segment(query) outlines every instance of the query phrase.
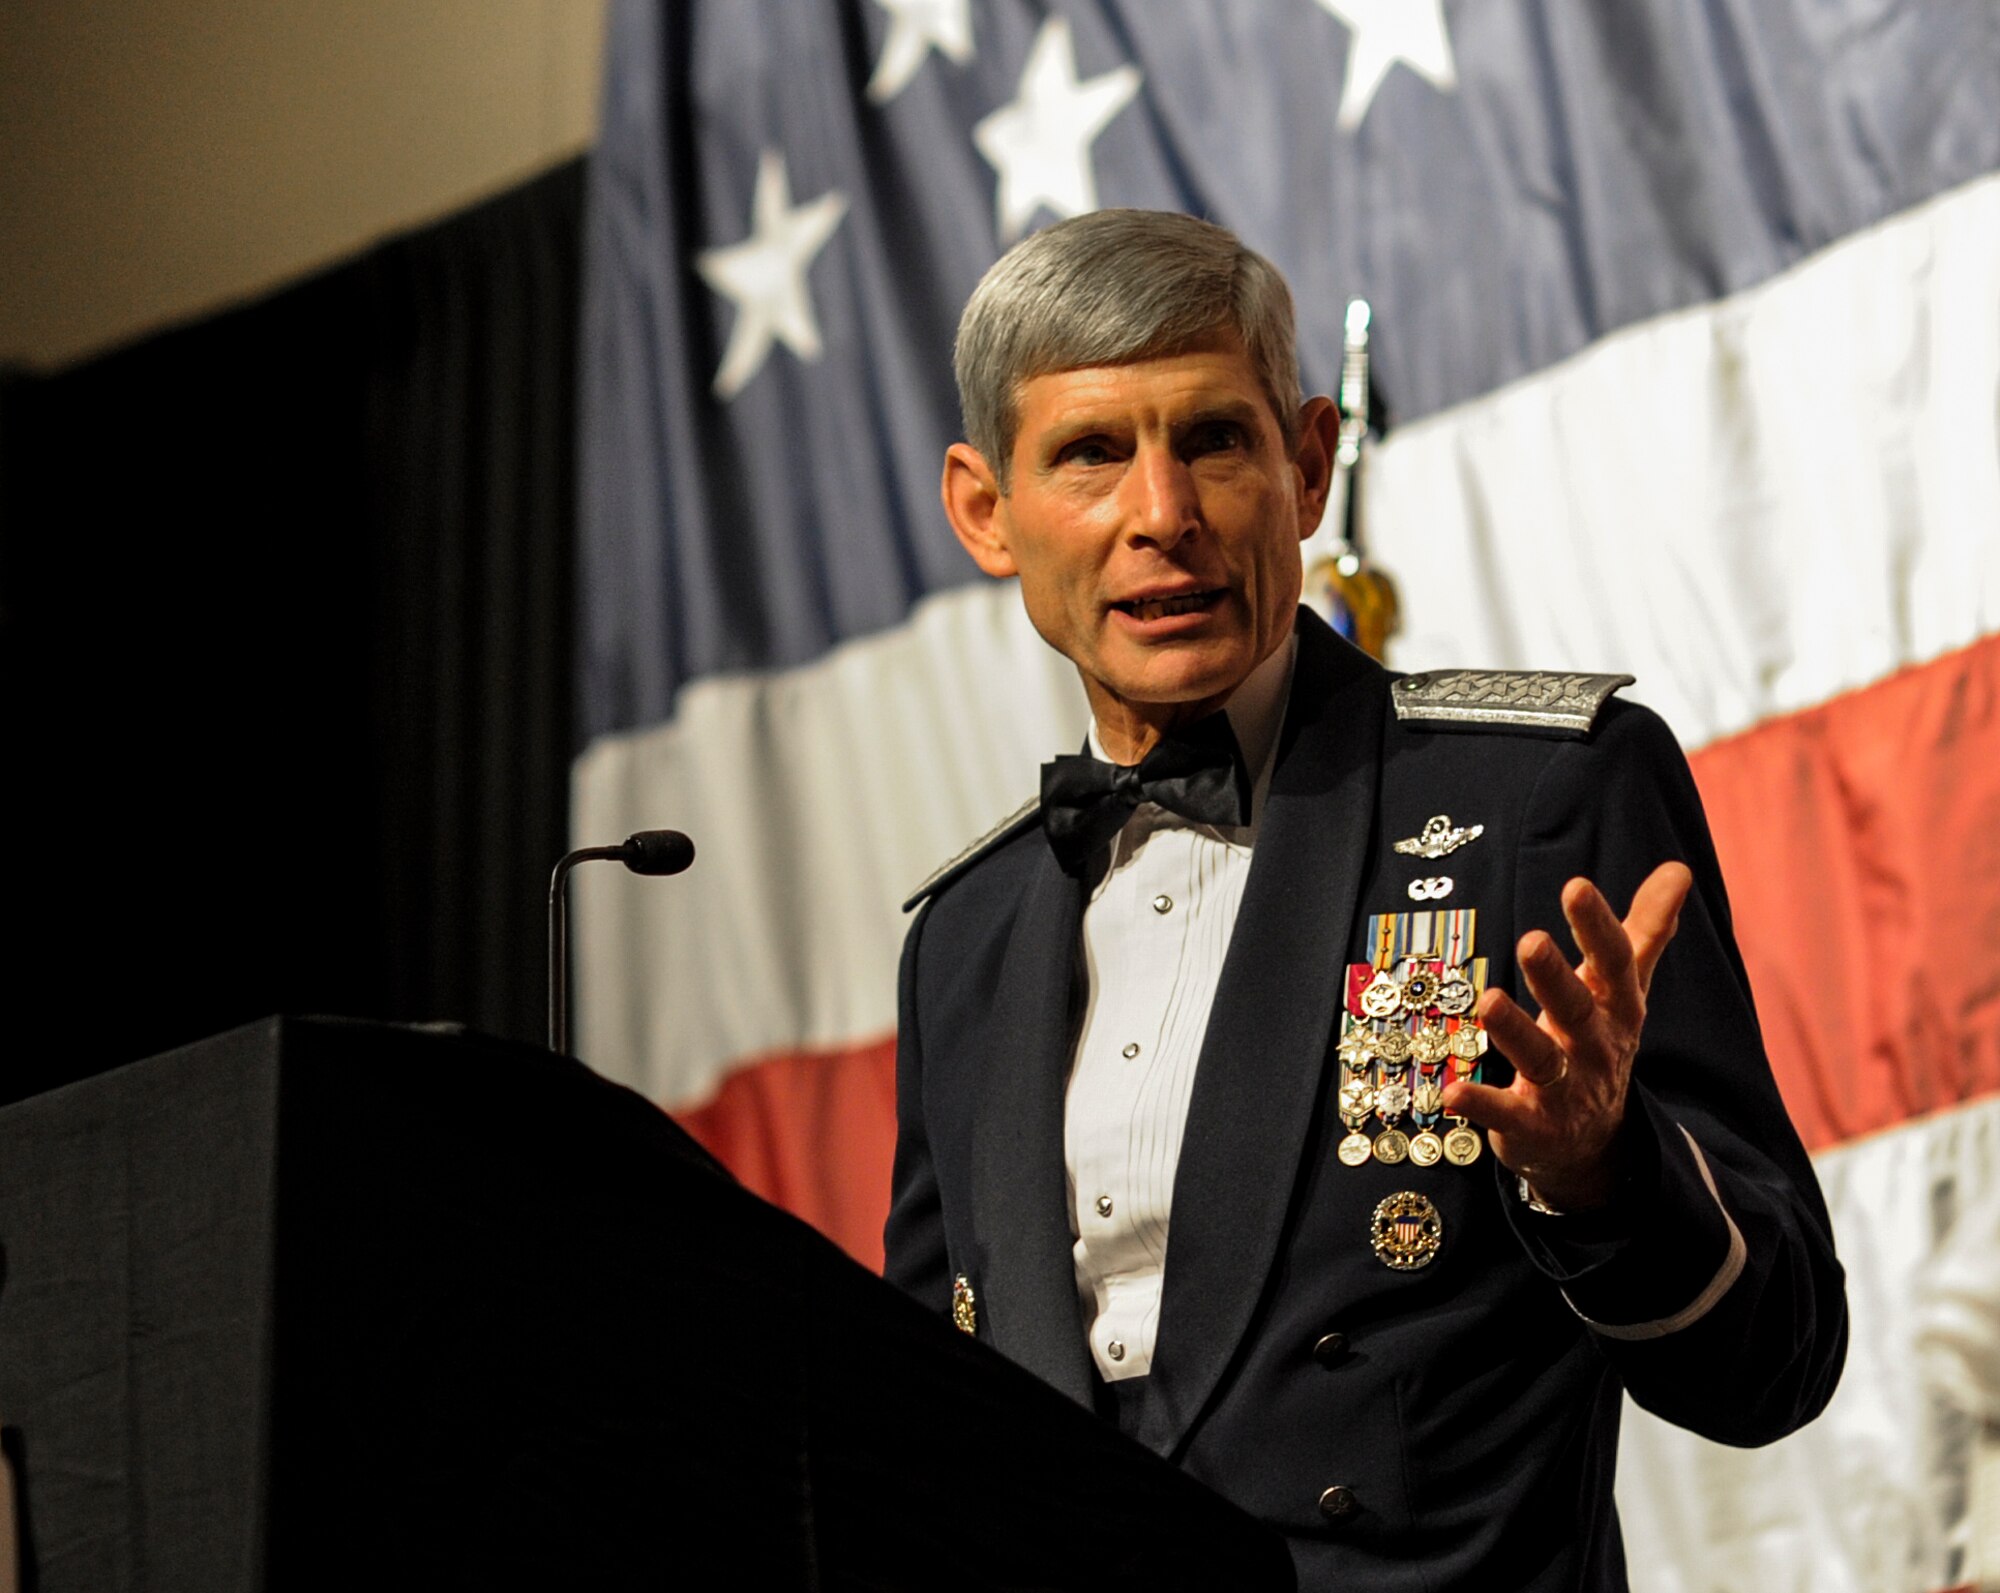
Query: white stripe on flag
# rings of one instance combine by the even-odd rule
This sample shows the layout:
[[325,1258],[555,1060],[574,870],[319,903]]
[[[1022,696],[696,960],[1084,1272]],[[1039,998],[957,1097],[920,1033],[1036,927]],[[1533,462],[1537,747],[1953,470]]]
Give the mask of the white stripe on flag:
[[845,1046],[888,1033],[895,1024],[896,969],[905,922],[899,903],[934,869],[1033,794],[1044,758],[1080,744],[1088,717],[1073,669],[1029,627],[1014,583],[982,583],[929,599],[898,629],[842,646],[811,666],[769,675],[711,678],[687,688],[669,725],[596,742],[578,763],[573,782],[573,844],[605,844],[643,827],[677,827],[695,838],[697,863],[674,880],[642,880],[610,867],[580,870],[576,883],[578,1053],[600,1071],[671,1107],[698,1104],[734,1064],[774,1052]]
[[1619,332],[1557,367],[1395,433],[1371,456],[1367,505],[1371,553],[1399,581],[1407,631],[1391,652],[1397,667],[1542,667],[1633,672],[1633,695],[1659,710],[1691,747],[1822,701],[2000,629],[2000,177],[1987,177],[1844,241],[1753,291]]

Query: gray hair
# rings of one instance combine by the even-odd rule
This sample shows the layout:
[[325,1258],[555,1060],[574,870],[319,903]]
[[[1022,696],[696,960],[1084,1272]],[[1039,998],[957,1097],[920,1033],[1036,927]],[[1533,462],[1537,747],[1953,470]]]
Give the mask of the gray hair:
[[1239,335],[1289,447],[1296,446],[1301,395],[1291,294],[1279,270],[1221,226],[1178,213],[1108,208],[1056,223],[1015,245],[990,268],[966,304],[957,332],[954,359],[966,440],[988,461],[1005,493],[1018,422],[1018,389],[1036,375],[1187,352],[1227,329]]

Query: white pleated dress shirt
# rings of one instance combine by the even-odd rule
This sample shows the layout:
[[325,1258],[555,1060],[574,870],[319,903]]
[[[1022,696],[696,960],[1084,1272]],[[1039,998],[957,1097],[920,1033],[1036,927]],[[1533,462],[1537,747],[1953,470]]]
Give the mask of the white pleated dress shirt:
[[[1100,1376],[1111,1382],[1148,1374],[1154,1352],[1168,1243],[1173,1187],[1200,1050],[1247,876],[1290,686],[1296,643],[1291,639],[1252,673],[1225,707],[1254,784],[1249,825],[1228,828],[1194,824],[1152,803],[1142,804],[1110,844],[1108,861],[1084,909],[1081,946],[1087,997],[1066,1093],[1065,1142],[1075,1272],[1090,1351]],[[1105,756],[1093,724],[1091,751]]]

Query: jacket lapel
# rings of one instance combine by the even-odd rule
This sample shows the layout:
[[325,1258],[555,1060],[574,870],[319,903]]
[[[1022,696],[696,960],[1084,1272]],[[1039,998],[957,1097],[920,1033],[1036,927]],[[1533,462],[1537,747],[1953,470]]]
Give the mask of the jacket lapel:
[[1206,1402],[1245,1332],[1271,1267],[1321,1090],[1342,983],[1342,963],[1357,905],[1375,817],[1386,672],[1309,615],[1302,615],[1291,699],[1248,879],[1204,1039],[1176,1176],[1160,1330],[1139,1438],[1164,1455],[1173,1452]]
[[1093,1403],[1092,1381],[1074,1280],[1063,1125],[1065,1087],[1071,1041],[1072,981],[1080,933],[1080,888],[1043,846],[1019,908],[992,1008],[999,1020],[984,1040],[973,1148],[973,1217],[979,1255],[980,1312],[990,1322],[993,1341],[1006,1355],[1087,1406]]

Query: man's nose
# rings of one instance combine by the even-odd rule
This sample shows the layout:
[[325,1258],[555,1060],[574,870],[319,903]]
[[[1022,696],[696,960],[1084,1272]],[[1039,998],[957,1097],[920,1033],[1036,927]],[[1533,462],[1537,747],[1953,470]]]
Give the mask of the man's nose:
[[1126,483],[1130,499],[1128,523],[1135,534],[1164,547],[1172,547],[1201,524],[1201,505],[1190,467],[1170,446],[1149,444],[1138,449]]

